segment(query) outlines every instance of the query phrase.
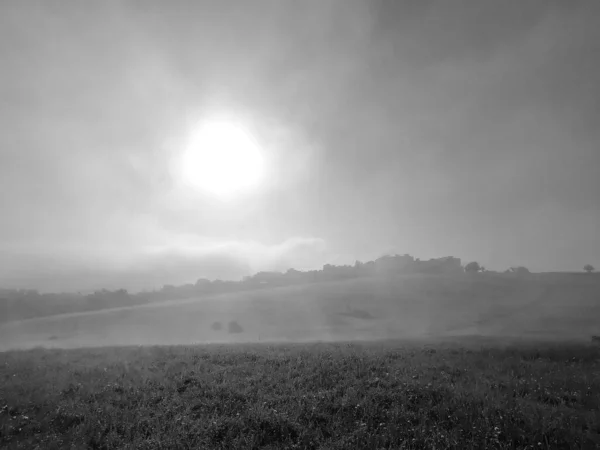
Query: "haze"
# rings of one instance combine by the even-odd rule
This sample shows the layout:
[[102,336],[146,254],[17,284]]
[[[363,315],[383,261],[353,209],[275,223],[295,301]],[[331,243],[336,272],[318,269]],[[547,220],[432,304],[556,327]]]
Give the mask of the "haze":
[[[142,289],[206,278],[237,279],[260,270],[304,269],[371,259],[390,252],[409,253],[425,258],[453,255],[499,270],[521,264],[533,271],[580,271],[585,263],[597,263],[600,252],[600,111],[600,64],[600,3],[593,1],[315,1],[78,2],[2,1],[0,11],[0,285],[58,291],[112,288]],[[202,118],[230,114],[243,122],[260,144],[267,168],[260,188],[226,201],[185,186],[174,167],[196,122]]]

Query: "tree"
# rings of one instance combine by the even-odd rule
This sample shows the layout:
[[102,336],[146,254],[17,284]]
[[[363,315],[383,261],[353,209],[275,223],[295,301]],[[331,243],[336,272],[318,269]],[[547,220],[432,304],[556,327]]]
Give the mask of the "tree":
[[596,270],[595,269],[591,264],[586,264],[583,269],[585,272],[590,273]]
[[472,261],[465,266],[465,272],[470,273],[476,273],[480,271],[481,269],[481,267],[478,262]]

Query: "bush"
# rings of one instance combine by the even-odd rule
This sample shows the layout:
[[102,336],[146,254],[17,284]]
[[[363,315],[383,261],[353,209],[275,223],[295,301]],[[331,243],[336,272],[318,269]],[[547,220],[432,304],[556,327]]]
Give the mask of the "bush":
[[235,321],[231,321],[228,325],[228,329],[229,333],[241,333],[244,331],[241,325],[240,325]]
[[481,267],[478,262],[472,261],[465,266],[465,272],[470,273],[476,273],[480,271],[481,269]]

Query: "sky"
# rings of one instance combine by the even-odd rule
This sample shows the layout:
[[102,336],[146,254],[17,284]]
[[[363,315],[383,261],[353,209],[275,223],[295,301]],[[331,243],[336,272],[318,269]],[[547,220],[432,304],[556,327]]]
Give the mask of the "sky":
[[[191,282],[199,278],[237,279],[260,270],[308,269],[372,259],[388,253],[408,253],[424,259],[451,255],[498,270],[522,264],[534,271],[581,270],[585,263],[600,264],[600,1],[385,0],[125,1],[104,2],[11,0],[0,3],[0,286],[59,291],[125,287],[132,290]],[[242,122],[260,145],[267,165],[261,188],[224,201],[184,185],[174,165],[199,119],[228,114]]]

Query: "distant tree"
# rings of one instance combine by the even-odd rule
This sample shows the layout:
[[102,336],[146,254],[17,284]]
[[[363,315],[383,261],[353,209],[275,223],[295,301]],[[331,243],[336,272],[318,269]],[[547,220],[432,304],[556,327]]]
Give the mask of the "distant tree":
[[196,282],[195,284],[196,288],[201,288],[205,287],[210,286],[211,282],[210,280],[203,278],[199,278]]
[[590,273],[596,270],[595,269],[591,264],[586,264],[583,269],[585,272]]
[[480,271],[481,270],[481,266],[476,261],[472,261],[465,266],[465,272],[470,273],[476,273]]

